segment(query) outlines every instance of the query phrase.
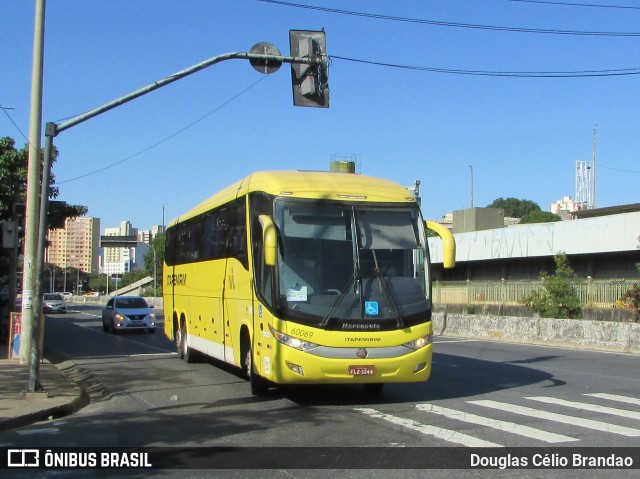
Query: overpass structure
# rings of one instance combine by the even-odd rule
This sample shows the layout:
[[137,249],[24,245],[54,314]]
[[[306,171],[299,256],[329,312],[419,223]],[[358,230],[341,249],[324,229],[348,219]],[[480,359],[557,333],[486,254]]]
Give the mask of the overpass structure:
[[555,266],[553,257],[560,252],[566,253],[570,263],[579,278],[607,279],[640,278],[635,266],[640,260],[640,210],[622,213],[547,223],[516,225],[501,228],[454,234],[456,245],[456,268],[446,271],[442,266],[442,251],[440,237],[429,237],[429,244],[434,278],[441,281],[482,280],[501,280],[538,279],[542,272],[553,273]]
[[148,286],[152,286],[153,280],[152,276],[147,276],[137,281],[113,291],[109,291],[109,296],[136,295],[141,295],[144,288]]

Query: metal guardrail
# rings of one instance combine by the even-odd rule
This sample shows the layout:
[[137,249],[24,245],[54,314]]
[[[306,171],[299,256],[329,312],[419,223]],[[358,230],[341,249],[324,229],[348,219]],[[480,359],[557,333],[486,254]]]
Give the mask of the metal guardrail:
[[[437,281],[433,283],[433,299],[435,304],[448,304],[481,305],[487,304],[502,305],[521,305],[524,298],[530,295],[535,291],[543,288],[543,282],[539,280],[505,280],[501,281]],[[623,294],[635,285],[640,286],[640,279],[600,280],[592,279],[590,280],[576,280],[571,283],[581,301],[581,307],[591,307],[608,308],[613,307]]]
[[[112,295],[86,296],[81,296],[75,295],[66,303],[73,304],[94,304],[102,306],[106,304],[109,299],[113,296]],[[163,305],[163,297],[144,297],[148,304],[153,305],[154,307],[162,309]]]

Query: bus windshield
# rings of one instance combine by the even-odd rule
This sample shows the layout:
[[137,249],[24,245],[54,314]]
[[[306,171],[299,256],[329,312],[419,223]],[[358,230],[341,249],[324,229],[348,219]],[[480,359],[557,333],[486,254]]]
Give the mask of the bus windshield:
[[278,265],[279,307],[286,319],[317,325],[328,329],[365,330],[400,328],[428,320],[430,309],[426,244],[423,224],[418,206],[373,206],[296,201],[288,199],[276,201],[276,222],[280,238]]

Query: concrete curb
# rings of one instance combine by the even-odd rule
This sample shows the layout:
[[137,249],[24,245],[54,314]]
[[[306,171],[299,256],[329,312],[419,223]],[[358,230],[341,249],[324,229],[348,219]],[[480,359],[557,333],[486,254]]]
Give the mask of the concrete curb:
[[0,403],[4,412],[0,418],[0,431],[4,431],[30,425],[40,421],[45,421],[66,416],[76,412],[88,404],[90,398],[80,386],[71,377],[70,370],[75,367],[74,363],[67,361],[56,365],[46,362],[41,367],[41,382],[47,394],[39,399],[36,392],[35,398],[26,399],[24,393],[17,391],[13,399],[2,399]]
[[432,318],[434,334],[439,335],[443,334],[464,337],[508,342],[547,345],[622,352],[627,353],[640,354],[640,323],[543,318],[528,318],[504,316],[495,316],[460,314],[434,313]]
[[0,431],[5,431],[30,425],[42,421],[52,420],[72,414],[76,412],[87,404],[79,397],[71,401],[61,404],[49,406],[45,406],[37,410],[28,412],[9,418],[0,421]]

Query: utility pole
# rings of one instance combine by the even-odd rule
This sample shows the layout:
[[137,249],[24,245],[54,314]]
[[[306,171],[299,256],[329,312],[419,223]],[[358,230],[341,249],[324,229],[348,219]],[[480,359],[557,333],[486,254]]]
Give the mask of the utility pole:
[[40,389],[37,345],[39,338],[38,329],[41,311],[41,299],[34,294],[38,289],[36,283],[37,244],[39,221],[39,194],[41,163],[40,141],[42,122],[42,97],[44,42],[45,0],[36,0],[35,9],[32,72],[30,121],[28,166],[27,171],[27,189],[25,213],[25,235],[22,298],[22,325],[20,355],[20,364],[30,364],[30,374],[28,388],[28,392],[34,392]]
[[473,172],[473,168],[470,164],[469,166],[470,170],[470,208],[473,209],[474,205],[474,183]]
[[592,184],[592,190],[591,203],[590,208],[592,209],[596,207],[595,197],[596,185],[596,155],[597,133],[597,124],[595,124],[593,130],[593,150],[591,178]]
[[161,232],[164,233],[165,231],[165,206],[169,204],[169,202],[167,202],[162,205],[162,228]]

